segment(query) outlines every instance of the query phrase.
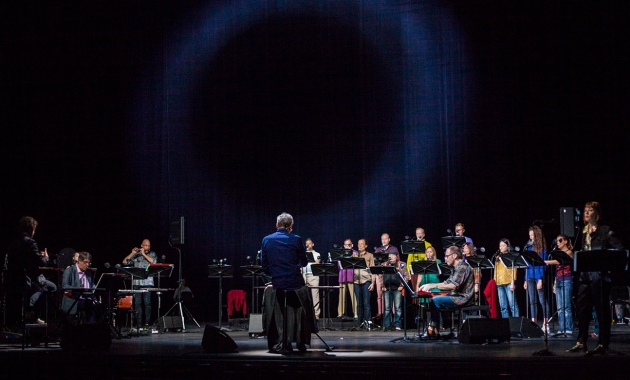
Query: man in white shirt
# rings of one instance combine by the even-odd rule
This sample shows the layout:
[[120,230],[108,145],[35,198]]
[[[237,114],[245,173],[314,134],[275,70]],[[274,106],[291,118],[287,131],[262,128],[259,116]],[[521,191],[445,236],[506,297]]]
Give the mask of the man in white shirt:
[[[315,287],[319,286],[319,276],[315,276],[313,275],[311,266],[313,262],[309,262],[306,267],[302,269],[305,282],[307,286],[311,287]],[[316,319],[319,319],[320,311],[319,292],[319,288],[312,288],[311,290],[313,301],[315,316]],[[319,253],[313,250],[314,244],[311,238],[307,238],[305,242],[306,250],[307,253],[313,253],[314,262],[315,264],[319,264],[321,262]]]

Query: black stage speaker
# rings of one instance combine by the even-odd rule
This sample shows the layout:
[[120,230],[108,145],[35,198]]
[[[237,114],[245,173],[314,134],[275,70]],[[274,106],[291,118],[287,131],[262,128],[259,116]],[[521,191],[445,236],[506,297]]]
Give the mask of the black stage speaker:
[[578,222],[576,213],[574,208],[570,207],[560,207],[560,215],[559,219],[560,223],[560,234],[564,234],[570,238],[575,238],[575,230],[576,222]]
[[71,351],[96,350],[109,350],[111,343],[111,335],[109,325],[108,324],[97,324],[66,325],[62,328],[61,335],[60,345],[62,349]]
[[238,352],[238,347],[232,338],[224,332],[215,327],[210,325],[206,325],[202,341],[202,346],[205,351],[209,353],[231,353]]
[[250,335],[257,334],[262,334],[263,332],[262,318],[262,314],[250,314],[249,325],[249,333]]
[[178,218],[171,221],[170,234],[171,244],[184,245],[185,241],[185,218],[182,216]]
[[158,326],[158,330],[162,332],[169,332],[182,331],[183,327],[181,316],[177,315],[178,316],[164,316],[159,319]]
[[529,320],[524,317],[510,317],[509,320],[510,329],[512,337],[521,338],[541,338],[544,334],[541,328],[535,323]]
[[510,340],[510,325],[508,319],[499,318],[495,319],[479,318],[469,318],[464,321],[458,337],[459,343],[466,344],[502,343]]

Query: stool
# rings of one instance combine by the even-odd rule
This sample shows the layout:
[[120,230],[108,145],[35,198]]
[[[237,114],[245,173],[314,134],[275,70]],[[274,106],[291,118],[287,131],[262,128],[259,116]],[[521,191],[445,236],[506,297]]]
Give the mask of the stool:
[[[31,337],[31,330],[36,329],[43,329],[44,331],[44,342],[45,348],[48,348],[48,331],[47,329],[48,325],[47,323],[41,324],[37,323],[31,324],[32,323],[28,323],[24,325],[24,327],[22,341],[22,350],[25,350],[27,336]],[[34,347],[32,343],[30,347]]]

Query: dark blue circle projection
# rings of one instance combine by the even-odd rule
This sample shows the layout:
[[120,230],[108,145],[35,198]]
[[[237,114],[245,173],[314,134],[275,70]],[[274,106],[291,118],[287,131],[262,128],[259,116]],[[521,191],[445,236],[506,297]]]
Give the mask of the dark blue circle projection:
[[[444,140],[461,125],[463,107],[456,101],[466,87],[454,82],[465,68],[462,41],[454,21],[443,7],[425,4],[403,4],[387,1],[347,1],[326,2],[292,1],[281,5],[258,1],[235,1],[213,2],[167,37],[154,71],[149,71],[141,84],[134,110],[133,148],[129,155],[139,174],[156,180],[137,184],[146,201],[157,208],[165,220],[181,214],[191,219],[190,227],[201,245],[235,241],[234,250],[256,244],[281,210],[294,213],[301,233],[334,240],[341,234],[366,234],[387,227],[421,202],[445,203],[436,188],[445,186]],[[228,231],[223,222],[235,215],[245,215],[236,231]],[[240,237],[247,231],[253,231],[252,237]]]

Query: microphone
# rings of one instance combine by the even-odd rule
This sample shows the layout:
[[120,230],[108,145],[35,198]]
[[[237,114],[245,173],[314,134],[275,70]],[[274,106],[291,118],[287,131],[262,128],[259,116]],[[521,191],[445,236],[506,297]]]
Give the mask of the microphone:
[[121,264],[116,264],[114,267],[117,269],[119,269],[121,266]]
[[333,244],[333,248],[337,249],[340,248],[342,248],[337,244]]
[[449,234],[452,238],[454,236],[451,229],[447,229],[447,234]]
[[481,247],[480,249],[479,247],[480,252],[485,253],[485,247]]
[[109,269],[111,266],[109,262],[107,262],[104,264],[105,268]]
[[248,260],[251,260],[251,258],[252,257],[248,256],[247,255],[246,260],[250,261]]
[[411,238],[409,236],[405,236],[405,240],[410,240]]
[[165,263],[166,256],[164,255],[162,255],[161,258],[162,262]]
[[520,247],[517,246],[513,249],[517,252],[520,252]]

